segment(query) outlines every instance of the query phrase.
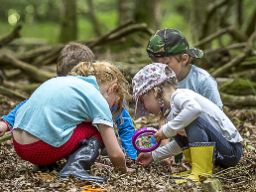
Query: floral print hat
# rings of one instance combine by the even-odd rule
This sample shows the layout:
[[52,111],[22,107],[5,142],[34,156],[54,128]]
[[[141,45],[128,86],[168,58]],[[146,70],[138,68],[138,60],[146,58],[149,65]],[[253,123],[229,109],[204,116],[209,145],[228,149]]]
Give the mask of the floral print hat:
[[177,84],[177,80],[174,71],[169,68],[166,64],[157,63],[154,63],[147,65],[143,68],[134,76],[132,81],[133,91],[133,96],[135,100],[136,104],[135,109],[135,118],[139,118],[139,117],[148,115],[149,114],[144,107],[143,103],[141,102],[140,97],[145,94],[152,89],[165,82],[168,81],[172,83]]

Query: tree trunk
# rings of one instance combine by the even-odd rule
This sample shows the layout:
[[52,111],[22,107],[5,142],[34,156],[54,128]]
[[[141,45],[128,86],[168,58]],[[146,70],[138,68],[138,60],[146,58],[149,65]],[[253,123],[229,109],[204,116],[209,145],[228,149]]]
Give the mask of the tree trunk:
[[[221,0],[217,1],[205,0],[206,1],[198,0],[192,0],[191,11],[191,17],[190,21],[191,25],[192,35],[193,40],[197,42],[198,41],[202,39],[215,32],[218,28],[220,25],[220,8],[228,3],[228,0]],[[212,45],[210,44],[206,46],[201,47],[204,48],[208,48]]]
[[60,32],[59,41],[63,43],[64,43],[78,39],[77,38],[78,29],[77,27],[77,23],[76,8],[77,10],[76,4],[76,0],[62,0],[63,4],[61,27]]
[[93,29],[95,33],[97,36],[101,36],[100,24],[99,23],[95,13],[95,8],[92,0],[87,0],[88,8],[89,11],[88,12],[89,17],[91,21],[91,23],[93,27]]
[[160,11],[160,5],[161,1],[159,0],[140,0],[136,2],[134,17],[135,21],[139,23],[145,22],[149,27],[155,29],[159,28],[160,24],[160,19],[158,15]]
[[118,21],[118,25],[121,25],[127,22],[128,21],[133,20],[133,12],[135,5],[135,1],[133,0],[128,1],[126,0],[118,0],[118,12],[119,16]]
[[[201,37],[202,33],[202,25],[204,21],[206,12],[207,6],[210,2],[209,0],[202,1],[200,0],[192,0],[191,2],[190,0],[191,6],[191,10],[190,23],[190,27],[192,34],[192,38],[194,42],[198,42],[199,41],[199,37]],[[198,6],[199,5],[201,6]]]
[[235,13],[236,17],[236,20],[238,28],[240,28],[242,26],[243,22],[243,0],[237,0],[236,5],[236,15]]

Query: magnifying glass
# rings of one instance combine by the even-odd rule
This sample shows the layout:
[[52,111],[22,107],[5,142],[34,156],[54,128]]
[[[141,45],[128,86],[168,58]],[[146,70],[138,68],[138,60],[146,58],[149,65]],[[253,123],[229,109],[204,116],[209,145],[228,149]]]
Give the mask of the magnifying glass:
[[136,130],[132,138],[132,143],[135,149],[140,152],[150,152],[154,150],[158,147],[159,147],[160,143],[159,141],[158,143],[156,139],[155,139],[154,135],[157,131],[157,129],[152,127],[143,127],[143,128]]

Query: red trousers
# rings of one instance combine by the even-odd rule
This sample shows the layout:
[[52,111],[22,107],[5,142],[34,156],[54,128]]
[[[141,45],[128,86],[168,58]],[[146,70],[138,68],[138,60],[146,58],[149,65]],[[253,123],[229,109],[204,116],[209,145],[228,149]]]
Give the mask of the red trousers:
[[21,144],[17,143],[13,138],[13,142],[14,148],[16,152],[21,158],[30,162],[36,165],[49,165],[54,163],[57,161],[66,157],[73,152],[80,146],[80,142],[85,139],[87,139],[94,136],[98,140],[103,144],[100,134],[96,128],[90,123],[82,123],[77,126],[69,140],[66,143],[59,147],[54,147],[42,141],[41,140],[34,143],[28,144]]

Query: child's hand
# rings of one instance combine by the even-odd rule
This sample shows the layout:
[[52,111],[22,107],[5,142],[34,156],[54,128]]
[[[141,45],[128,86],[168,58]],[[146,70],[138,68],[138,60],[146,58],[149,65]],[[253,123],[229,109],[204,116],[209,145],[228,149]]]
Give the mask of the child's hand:
[[0,122],[0,137],[5,134],[5,133],[8,129],[8,128],[5,122],[1,121]]
[[138,163],[144,166],[146,166],[153,162],[153,158],[151,153],[140,153],[137,158],[136,161]]
[[160,129],[160,130],[156,132],[154,136],[155,136],[155,137],[158,142],[164,139],[168,139],[167,138],[164,134],[162,129]]

